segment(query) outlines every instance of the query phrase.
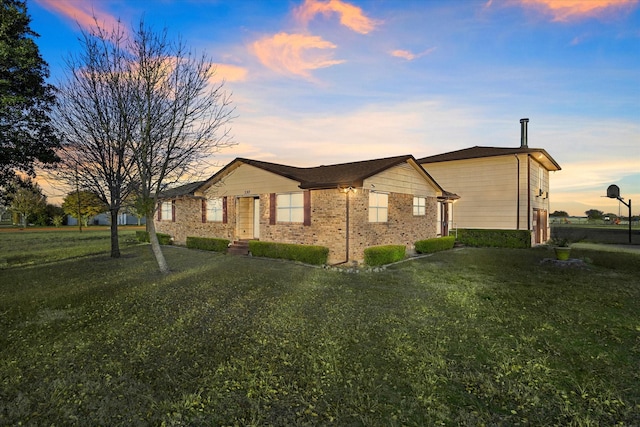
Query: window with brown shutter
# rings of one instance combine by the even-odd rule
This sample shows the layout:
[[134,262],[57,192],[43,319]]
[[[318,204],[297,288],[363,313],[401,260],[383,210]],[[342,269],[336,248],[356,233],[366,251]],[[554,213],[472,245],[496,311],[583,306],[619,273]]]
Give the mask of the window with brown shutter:
[[271,225],[275,225],[276,223],[276,193],[271,193],[270,196],[270,203],[269,210],[270,214],[269,219],[269,224]]
[[223,204],[223,216],[222,221],[225,225],[228,222],[227,217],[227,196],[224,196],[222,200]]
[[175,222],[176,218],[176,213],[175,200],[172,200],[171,204],[171,208],[172,222]]

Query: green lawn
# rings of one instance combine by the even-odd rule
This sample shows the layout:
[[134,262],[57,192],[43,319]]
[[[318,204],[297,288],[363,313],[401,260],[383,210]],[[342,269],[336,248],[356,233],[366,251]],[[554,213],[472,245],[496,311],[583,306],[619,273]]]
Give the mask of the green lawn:
[[[100,255],[0,269],[0,425],[383,425],[640,425],[640,255],[574,249],[572,256],[586,259],[585,269],[557,267],[539,262],[552,254],[548,249],[513,250],[464,248],[400,264],[378,273],[349,274],[284,262],[165,247],[166,256],[174,271],[168,278],[159,274],[149,246],[126,246],[119,260]],[[0,246],[0,258],[5,257],[6,246]]]
[[[0,228],[0,269],[38,264],[63,260],[71,258],[110,252],[109,227],[85,227],[81,233],[77,228],[67,227],[59,229],[52,228],[14,229]],[[120,249],[137,243],[135,236],[135,229],[141,229],[138,227],[119,227]]]

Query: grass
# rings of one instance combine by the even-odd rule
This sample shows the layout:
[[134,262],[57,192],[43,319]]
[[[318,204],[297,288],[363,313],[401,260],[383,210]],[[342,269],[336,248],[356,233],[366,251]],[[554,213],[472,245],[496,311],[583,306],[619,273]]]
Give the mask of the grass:
[[167,277],[158,274],[149,246],[130,246],[117,261],[102,255],[3,269],[0,290],[0,425],[327,425],[640,425],[640,260],[638,255],[574,249],[571,256],[585,258],[588,266],[582,270],[539,263],[553,254],[546,248],[519,250],[469,248],[445,252],[394,266],[380,273],[346,274],[287,262],[230,256],[171,247],[163,248],[174,273]]
[[[629,244],[629,230],[628,225],[598,224],[600,225],[588,224],[551,224],[551,236],[566,237],[573,242],[583,242],[609,244]],[[631,244],[636,245],[640,245],[640,226],[634,225],[631,231]]]
[[[86,228],[80,233],[77,228],[63,228],[65,229],[43,228],[29,230],[3,229],[0,233],[0,270],[6,268],[40,264],[108,252],[110,248],[109,228],[103,227],[96,227]],[[120,247],[122,248],[136,243],[134,228],[119,227]]]

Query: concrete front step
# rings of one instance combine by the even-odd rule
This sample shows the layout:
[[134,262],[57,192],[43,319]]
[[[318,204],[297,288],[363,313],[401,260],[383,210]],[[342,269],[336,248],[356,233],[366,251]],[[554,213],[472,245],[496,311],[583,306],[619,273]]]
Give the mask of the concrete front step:
[[228,248],[227,253],[233,255],[243,255],[245,256],[249,254],[249,241],[245,240],[242,240],[238,241],[234,241]]

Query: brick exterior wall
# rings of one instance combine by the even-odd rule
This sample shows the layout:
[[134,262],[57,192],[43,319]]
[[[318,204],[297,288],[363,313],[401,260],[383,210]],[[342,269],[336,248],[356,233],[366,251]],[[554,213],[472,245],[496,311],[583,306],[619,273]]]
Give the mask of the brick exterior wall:
[[214,237],[227,239],[233,241],[234,237],[235,219],[235,208],[234,199],[230,198],[227,209],[228,221],[226,224],[219,222],[202,222],[202,199],[194,198],[180,198],[175,200],[175,223],[169,219],[158,221],[156,214],[155,218],[156,232],[170,234],[173,238],[175,244],[182,245],[186,245],[186,237],[190,236],[201,237]]
[[[426,216],[413,216],[413,194],[389,193],[388,221],[384,223],[368,223],[369,190],[358,189],[356,193],[349,193],[349,261],[363,261],[365,247],[389,244],[404,244],[410,252],[415,241],[437,236],[437,201],[435,197],[427,198]],[[260,240],[277,242],[319,245],[328,247],[330,251],[328,260],[330,264],[346,261],[346,201],[347,195],[335,189],[311,191],[311,225],[306,226],[301,223],[278,223],[270,226],[270,198],[268,193],[260,194]],[[227,205],[227,223],[213,222],[202,223],[202,199],[184,198],[176,199],[176,221],[164,220],[156,222],[157,231],[169,234],[173,237],[176,244],[186,244],[186,236],[213,237],[235,240],[236,210],[236,199],[229,195]]]

